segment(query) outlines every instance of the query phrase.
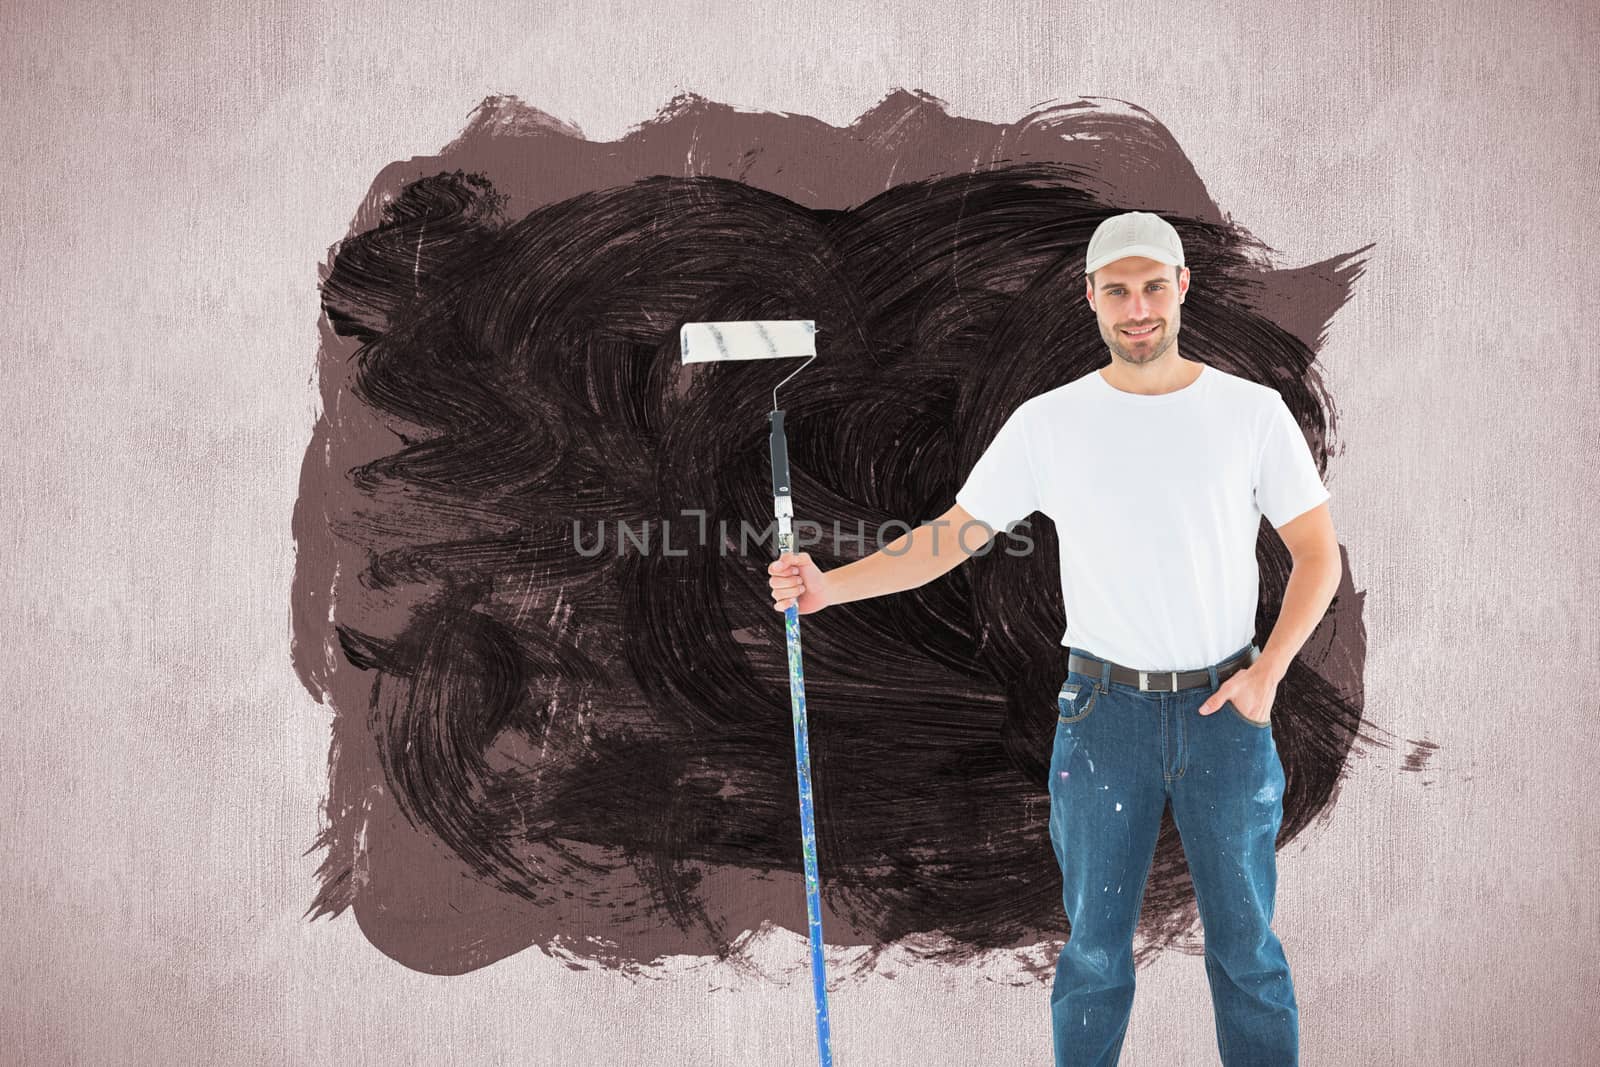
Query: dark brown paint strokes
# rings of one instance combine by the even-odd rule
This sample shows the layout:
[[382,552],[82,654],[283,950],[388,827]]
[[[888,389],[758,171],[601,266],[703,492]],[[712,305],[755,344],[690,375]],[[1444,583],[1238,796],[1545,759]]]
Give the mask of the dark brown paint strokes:
[[[816,318],[825,354],[784,392],[799,513],[823,526],[925,521],[948,507],[961,478],[1013,406],[1106,360],[1081,289],[1082,250],[1100,217],[1133,206],[1164,212],[1183,231],[1195,278],[1185,317],[1185,354],[1280,388],[1325,464],[1335,411],[1311,368],[1315,347],[1360,270],[1355,252],[1299,269],[1272,270],[1259,243],[1220,212],[1167,130],[1140,109],[1096,99],[1044,109],[1006,126],[954,118],[928,95],[895,92],[848,129],[682,97],[618,142],[600,143],[513,100],[489,100],[443,154],[392,165],[377,180],[324,273],[319,370],[323,407],[306,452],[294,518],[293,659],[306,688],[334,710],[320,884],[311,915],[351,909],[376,947],[417,970],[456,974],[534,945],[577,966],[637,968],[667,954],[713,955],[744,964],[749,930],[806,929],[783,636],[764,584],[769,548],[724,554],[715,530],[771,518],[764,421],[780,368],[767,363],[680,368],[676,329],[688,319]],[[805,650],[826,932],[831,944],[901,945],[946,961],[1006,948],[1042,979],[1065,933],[1047,825],[1046,763],[1063,656],[1053,528],[1039,518],[1031,557],[974,560],[924,589],[833,609],[805,624]],[[1274,716],[1289,780],[1283,841],[1328,809],[1358,731],[1364,642],[1359,597],[1347,580],[1330,614],[1284,682]],[[1145,903],[1146,952],[1174,944],[1195,921],[1186,866],[1168,815]],[[1276,615],[1290,561],[1264,525],[1259,641]],[[615,550],[615,521],[673,525],[675,554]],[[573,545],[573,520],[613,534],[604,554],[584,557]],[[811,551],[828,566],[856,555],[826,539]],[[692,510],[704,508],[713,536],[698,542]]]

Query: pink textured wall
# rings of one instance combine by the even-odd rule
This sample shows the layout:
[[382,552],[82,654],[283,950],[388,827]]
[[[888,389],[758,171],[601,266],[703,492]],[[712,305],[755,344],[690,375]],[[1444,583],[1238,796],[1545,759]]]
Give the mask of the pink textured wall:
[[[1354,757],[1331,818],[1281,852],[1276,927],[1294,966],[1306,1064],[1575,1064],[1598,1036],[1600,895],[1590,878],[1600,843],[1589,761],[1600,740],[1595,599],[1598,389],[1589,319],[1600,19],[1580,5],[1367,6],[850,4],[784,14],[728,3],[620,11],[548,4],[537,14],[469,3],[363,6],[288,2],[270,6],[171,4],[146,11],[63,3],[2,14],[0,285],[9,376],[0,469],[9,654],[0,664],[12,724],[0,746],[6,922],[0,1028],[15,1063],[365,1063],[426,1062],[810,1064],[815,1059],[800,939],[768,938],[771,981],[686,959],[663,980],[631,979],[527,951],[463,978],[427,977],[380,954],[350,919],[309,922],[319,805],[327,790],[328,716],[289,666],[290,513],[316,398],[316,268],[386,164],[440,150],[485,96],[508,92],[604,141],[620,136],[680,92],[847,125],[897,86],[934,93],[957,115],[1006,123],[1047,102],[1109,96],[1144,108],[1172,132],[1218,204],[1293,266],[1371,244],[1365,275],[1319,351],[1321,372],[1341,411],[1331,506],[1366,603],[1365,714],[1379,739]],[[1049,1063],[1048,990],[1006,964],[955,971],[906,965],[833,995],[835,1054],[846,1064]],[[1174,950],[1141,973],[1125,1063],[1215,1063],[1210,1007],[1200,958]]]

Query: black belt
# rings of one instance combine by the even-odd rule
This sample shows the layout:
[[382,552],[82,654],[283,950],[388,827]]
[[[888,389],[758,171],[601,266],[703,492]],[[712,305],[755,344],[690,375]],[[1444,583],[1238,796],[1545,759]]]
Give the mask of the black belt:
[[[1211,685],[1209,669],[1174,671],[1143,671],[1111,663],[1110,681],[1137,686],[1140,691],[1169,692]],[[1217,665],[1218,682],[1240,669],[1253,664],[1260,654],[1259,650],[1253,645],[1236,656]],[[1099,678],[1103,675],[1102,664],[1108,662],[1075,653],[1069,654],[1068,670]]]

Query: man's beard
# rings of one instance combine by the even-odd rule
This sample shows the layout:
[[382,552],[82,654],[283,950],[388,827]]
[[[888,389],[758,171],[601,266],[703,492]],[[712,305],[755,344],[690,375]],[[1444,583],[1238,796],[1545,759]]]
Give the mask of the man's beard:
[[1115,357],[1125,362],[1141,365],[1153,362],[1174,346],[1178,334],[1180,323],[1180,312],[1174,307],[1171,319],[1160,324],[1161,339],[1153,344],[1144,347],[1131,341],[1115,326],[1109,328],[1109,337],[1106,329],[1102,328],[1102,336]]

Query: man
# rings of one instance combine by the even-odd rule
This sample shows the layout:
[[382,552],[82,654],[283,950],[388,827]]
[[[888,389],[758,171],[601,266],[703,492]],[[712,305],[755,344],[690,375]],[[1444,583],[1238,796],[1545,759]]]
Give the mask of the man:
[[[1271,927],[1276,881],[1275,852],[1285,780],[1271,728],[1271,708],[1288,665],[1324,614],[1340,581],[1341,565],[1324,487],[1295,418],[1274,389],[1180,356],[1178,335],[1189,279],[1179,235],[1167,221],[1144,211],[1107,218],[1093,233],[1086,259],[1086,295],[1112,359],[1098,370],[1026,400],[1005,421],[939,522],[958,533],[976,521],[984,537],[939,538],[922,527],[866,558],[824,573],[803,553],[786,553],[768,568],[776,611],[795,601],[801,612],[916,587],[950,570],[992,534],[1039,510],[1053,518],[1057,530],[1068,656],[1050,762],[1051,837],[1061,873],[1070,936],[1058,959],[1051,999],[1057,1065],[1113,1065],[1119,1061],[1135,990],[1132,942],[1164,808],[1172,806],[1200,911],[1218,1047],[1225,1067],[1298,1064],[1298,1011],[1287,959]],[[1255,547],[1263,514],[1282,537],[1294,560],[1281,612],[1263,649],[1252,644],[1259,586]]]

